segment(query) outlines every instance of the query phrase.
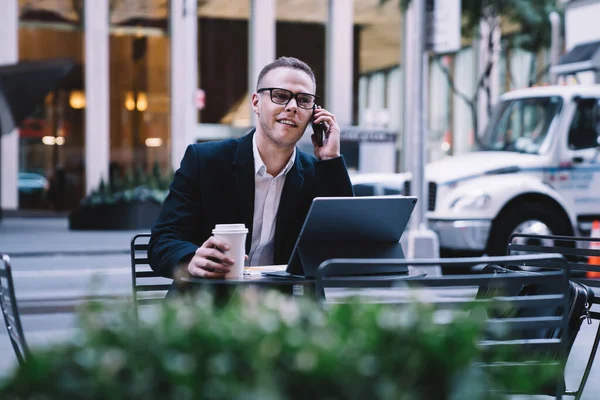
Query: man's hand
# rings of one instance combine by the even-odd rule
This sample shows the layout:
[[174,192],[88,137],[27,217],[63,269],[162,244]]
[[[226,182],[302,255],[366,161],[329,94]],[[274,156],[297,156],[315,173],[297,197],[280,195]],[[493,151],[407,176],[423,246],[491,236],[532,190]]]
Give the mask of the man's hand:
[[314,153],[317,159],[322,160],[326,160],[338,157],[340,156],[340,129],[333,114],[322,108],[319,107],[314,110],[314,123],[317,124],[321,122],[324,122],[328,129],[326,130],[322,148],[318,146],[314,133],[311,137],[313,145],[315,149]]
[[193,257],[188,264],[187,269],[190,275],[203,278],[223,278],[229,272],[231,267],[235,262],[235,260],[227,256],[222,252],[229,250],[229,246],[226,242],[219,238],[214,237],[210,237],[196,251]]

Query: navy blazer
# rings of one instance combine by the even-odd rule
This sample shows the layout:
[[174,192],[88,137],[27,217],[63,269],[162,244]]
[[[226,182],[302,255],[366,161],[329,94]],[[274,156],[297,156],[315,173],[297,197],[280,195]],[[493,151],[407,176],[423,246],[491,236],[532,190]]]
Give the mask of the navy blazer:
[[[244,223],[249,230],[246,240],[246,255],[250,249],[253,225],[255,177],[252,141],[254,130],[241,138],[189,145],[171,184],[169,193],[164,203],[160,214],[153,228],[148,252],[151,268],[162,276],[173,277],[174,268],[181,262],[189,262],[198,247],[212,235],[212,230],[216,224]],[[287,174],[280,202],[275,229],[274,264],[286,264],[290,256],[312,201],[314,197],[354,196],[343,156],[335,159],[321,161],[297,149],[294,166]]]

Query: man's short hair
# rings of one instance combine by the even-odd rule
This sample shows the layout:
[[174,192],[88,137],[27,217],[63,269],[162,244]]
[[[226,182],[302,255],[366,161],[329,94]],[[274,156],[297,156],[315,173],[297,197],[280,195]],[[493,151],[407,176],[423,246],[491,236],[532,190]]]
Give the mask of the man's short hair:
[[285,68],[296,69],[305,72],[311,79],[313,83],[314,90],[316,90],[316,79],[314,73],[309,65],[302,61],[296,58],[292,57],[281,57],[265,66],[261,71],[258,77],[257,84],[257,91],[260,87],[260,84],[266,74],[271,71],[278,68]]

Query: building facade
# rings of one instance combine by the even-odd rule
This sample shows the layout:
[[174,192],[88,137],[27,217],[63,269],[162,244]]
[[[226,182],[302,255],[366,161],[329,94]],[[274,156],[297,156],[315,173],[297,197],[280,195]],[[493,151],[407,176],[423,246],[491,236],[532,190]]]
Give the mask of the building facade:
[[295,56],[309,63],[317,74],[318,92],[324,105],[334,113],[342,125],[354,125],[357,118],[360,31],[363,26],[390,17],[378,9],[378,1],[316,0],[293,2],[280,0],[3,0],[0,15],[0,64],[68,57],[75,61],[75,66],[69,75],[15,131],[2,137],[1,204],[3,211],[24,208],[73,209],[83,197],[104,183],[140,170],[148,172],[157,166],[163,171],[176,170],[188,143],[242,135],[253,125],[249,100],[261,67],[280,56]]
[[[366,172],[391,172],[405,170],[402,142],[409,132],[402,132],[404,103],[401,45],[404,28],[398,1],[354,0],[3,0],[0,15],[0,64],[65,57],[75,60],[75,69],[15,131],[2,137],[0,206],[5,210],[24,208],[73,209],[81,199],[104,182],[157,168],[167,173],[177,168],[188,143],[242,136],[254,123],[249,101],[261,67],[280,56],[295,56],[308,62],[315,71],[321,104],[333,112],[347,133],[341,147],[351,168]],[[459,93],[473,96],[487,51],[481,43],[463,41],[464,45],[457,53],[431,57],[428,78],[428,161],[470,150],[473,144],[472,108],[448,84],[448,75]],[[504,91],[529,85],[533,64],[539,72],[549,61],[549,51],[532,54],[516,49],[506,51],[497,45],[491,80],[492,103]],[[595,0],[575,0],[580,4],[599,3]],[[482,115],[486,104],[475,105]],[[567,49],[572,41],[567,34]]]

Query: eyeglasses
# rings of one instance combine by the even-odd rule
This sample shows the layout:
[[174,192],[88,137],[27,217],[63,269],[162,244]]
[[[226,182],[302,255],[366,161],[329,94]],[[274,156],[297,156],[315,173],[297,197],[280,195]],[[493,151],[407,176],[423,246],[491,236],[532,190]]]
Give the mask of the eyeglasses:
[[314,107],[316,99],[319,97],[308,93],[299,93],[295,94],[288,90],[279,88],[262,88],[256,91],[259,93],[266,91],[270,91],[270,98],[273,103],[280,105],[286,105],[295,97],[297,105],[301,108],[307,109],[311,109]]

